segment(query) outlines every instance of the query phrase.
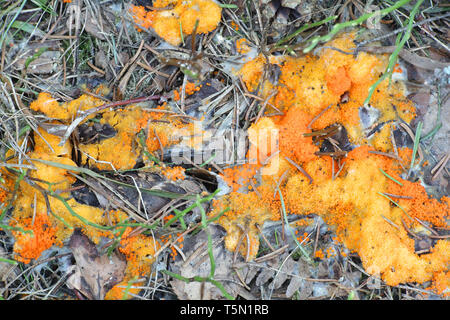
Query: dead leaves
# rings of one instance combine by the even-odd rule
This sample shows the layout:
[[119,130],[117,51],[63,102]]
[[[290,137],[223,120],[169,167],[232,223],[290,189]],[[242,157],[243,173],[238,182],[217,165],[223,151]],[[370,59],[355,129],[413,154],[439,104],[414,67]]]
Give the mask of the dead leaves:
[[59,63],[61,55],[59,43],[55,41],[47,41],[44,43],[32,43],[25,46],[15,55],[14,59],[15,61],[12,66],[16,70],[21,71],[23,75],[27,73],[36,75],[49,74],[56,72],[60,67]]
[[69,242],[69,246],[73,253],[76,263],[73,267],[75,272],[67,279],[67,284],[70,288],[78,291],[88,298],[96,300],[103,300],[106,294],[112,287],[123,279],[126,266],[125,260],[117,254],[113,252],[109,257],[107,254],[99,255],[98,251],[94,243],[77,228],[72,235]]
[[13,260],[8,259],[8,255],[2,247],[0,247],[0,297],[6,297],[8,288],[10,284],[15,278],[19,272],[19,269],[16,262],[15,264]]
[[[196,235],[186,239],[184,243],[184,248],[185,260],[179,259],[172,264],[172,271],[186,278],[192,279],[195,277],[208,277],[211,271],[211,266],[208,254],[207,241],[207,235],[205,231],[202,231]],[[210,225],[208,229],[213,240],[213,252],[215,264],[215,273],[214,278],[222,283],[225,289],[231,296],[236,297],[238,290],[236,282],[239,283],[239,280],[230,267],[233,263],[233,253],[225,249],[223,242],[223,238],[225,234],[224,230],[218,226],[214,225]],[[171,282],[172,288],[179,299],[186,300],[213,300],[224,299],[224,296],[218,287],[209,282],[191,281],[187,283],[179,279],[173,279]]]
[[[301,259],[294,259],[291,253],[287,251],[261,263],[253,262],[244,262],[243,258],[239,256],[235,258],[233,253],[225,249],[223,239],[225,234],[221,227],[211,224],[208,229],[212,236],[215,271],[214,279],[220,282],[229,295],[235,298],[239,296],[248,300],[281,298],[286,299],[310,299],[346,296],[358,286],[361,276],[359,271],[354,272],[346,270],[342,267],[342,262],[335,259],[328,259],[313,265]],[[173,278],[170,283],[175,294],[182,300],[209,300],[226,299],[222,291],[215,285],[209,282],[195,281],[196,277],[208,277],[211,269],[207,246],[206,233],[202,231],[196,235],[185,239],[183,259],[179,257],[171,266],[171,271],[189,281]]]

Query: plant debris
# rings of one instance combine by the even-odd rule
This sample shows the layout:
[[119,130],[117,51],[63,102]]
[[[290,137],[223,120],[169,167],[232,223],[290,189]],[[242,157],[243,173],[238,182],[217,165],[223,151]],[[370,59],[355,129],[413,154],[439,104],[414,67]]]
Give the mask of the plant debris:
[[123,279],[126,265],[125,261],[116,254],[109,255],[99,255],[94,243],[78,229],[76,229],[70,239],[69,246],[73,253],[76,263],[74,272],[68,279],[68,285],[73,289],[77,290],[89,299],[102,300],[107,292],[115,285]]
[[0,8],[0,299],[92,299],[99,300],[146,299],[268,300],[279,299],[447,299],[449,295],[449,172],[448,127],[449,81],[448,14],[440,2],[401,0],[391,4],[383,1],[279,1],[147,0],[119,1],[66,0],[4,2]]

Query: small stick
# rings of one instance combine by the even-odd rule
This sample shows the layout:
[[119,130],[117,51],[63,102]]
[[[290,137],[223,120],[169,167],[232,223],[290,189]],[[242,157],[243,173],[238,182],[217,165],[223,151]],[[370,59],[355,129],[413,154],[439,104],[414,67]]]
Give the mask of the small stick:
[[256,122],[260,119],[265,110],[267,105],[272,97],[278,93],[277,89],[276,91],[275,89],[266,99],[263,104],[263,105],[258,114],[256,120]]
[[415,238],[415,239],[419,239],[419,237],[410,230],[407,226],[404,220],[403,219],[402,217],[401,219],[403,226],[408,233],[409,234]]
[[276,187],[274,191],[273,198],[275,198],[277,191],[277,190],[280,186],[282,182],[285,178],[287,174],[289,171],[289,169],[286,170],[282,173],[284,174],[282,174],[277,182]]
[[339,175],[343,168],[344,168],[345,162],[343,162],[338,171],[335,175],[334,178],[336,179]]
[[88,66],[90,67],[97,72],[103,75],[107,74],[106,73],[105,71],[97,67],[92,63],[89,61],[87,61]]
[[252,190],[256,193],[259,199],[262,199],[262,195],[261,194],[257,189],[254,183],[252,178],[248,181],[250,181],[250,185],[252,186]]
[[272,158],[280,153],[280,150],[277,150],[268,157],[266,158],[262,164],[263,166],[267,165]]
[[450,235],[441,235],[437,236],[433,235],[429,235],[428,237],[434,239],[446,239],[450,238]]
[[379,151],[375,151],[371,150],[367,152],[388,157],[395,159],[399,161],[402,161],[402,159],[398,156],[394,154],[387,153]]
[[256,258],[254,260],[255,263],[260,263],[269,260],[285,251],[289,246],[290,245],[286,244],[278,249],[262,257]]
[[143,40],[142,40],[138,49],[134,56],[130,59],[122,69],[121,71],[115,80],[115,82],[118,82],[123,76],[130,66],[135,63],[141,52],[144,46],[145,41]]
[[161,153],[160,158],[161,163],[163,160],[164,154],[164,150],[163,145],[159,137],[156,132],[155,128],[153,128],[153,130],[154,134],[158,141],[160,148]]
[[315,152],[316,155],[321,156],[327,156],[340,158],[338,157],[344,157],[348,154],[347,153],[346,151],[336,151],[332,152]]
[[[381,216],[382,218],[390,224],[399,230],[400,230],[400,227],[398,226],[390,220],[384,216],[382,214]],[[402,221],[403,223],[403,220]]]
[[428,226],[423,222],[419,219],[415,217],[413,218],[418,222],[424,227],[432,233],[437,236],[440,236],[439,233],[438,233],[434,230]]
[[314,242],[313,257],[314,257],[316,253],[318,242],[318,240],[320,232],[319,224],[317,224],[316,228],[315,243]]
[[[450,158],[450,154],[447,154],[431,171],[433,175],[431,179],[433,181],[436,179],[445,167]],[[433,172],[433,171],[435,171],[434,175]]]
[[445,159],[450,157],[450,154],[448,154],[444,156],[436,165],[430,172],[433,176],[434,174],[440,167],[445,161],[446,163],[448,159]]
[[338,129],[338,127],[337,126],[333,126],[328,128],[316,131],[314,131],[310,133],[304,133],[303,135],[304,137],[321,136],[321,138],[326,139],[324,138],[332,136],[337,133]]
[[[406,131],[411,138],[414,143],[415,140],[415,135],[410,128],[406,124],[402,123],[398,124]],[[419,163],[422,162],[423,158],[423,153],[419,143],[418,147],[418,151],[417,149],[419,156]]]
[[329,157],[331,158],[332,166],[332,180],[334,180],[334,173],[335,169],[334,158],[333,157]]
[[387,193],[383,193],[384,195],[395,198],[406,199],[413,199],[413,197],[408,196],[398,195]]
[[268,240],[264,235],[261,228],[257,223],[256,226],[258,229],[260,233],[260,234],[265,242],[272,251],[273,252],[277,250],[272,246]]
[[312,184],[313,180],[311,176],[299,165],[290,159],[291,158],[285,157],[286,160],[293,165],[309,179],[309,183]]
[[153,68],[149,65],[140,61],[139,60],[136,64],[146,70],[150,72],[156,73],[156,74],[166,78],[168,78],[171,76],[167,74],[157,70]]
[[249,261],[250,251],[250,239],[248,234],[248,230],[246,230],[243,226],[238,223],[239,224],[236,224],[242,231],[246,238],[247,242],[247,248],[245,260],[247,262]]
[[332,105],[330,104],[329,106],[322,110],[319,114],[315,116],[307,126],[308,129],[311,129],[313,123],[321,117]]

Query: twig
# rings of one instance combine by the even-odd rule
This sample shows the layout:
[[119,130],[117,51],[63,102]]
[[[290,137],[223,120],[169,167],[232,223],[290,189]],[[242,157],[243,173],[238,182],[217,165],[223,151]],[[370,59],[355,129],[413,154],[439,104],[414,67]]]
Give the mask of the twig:
[[[409,127],[409,126],[404,123],[400,123],[399,125],[406,131],[411,138],[414,143],[415,140],[415,135]],[[422,162],[423,158],[423,153],[421,148],[420,145],[418,145],[417,150],[419,157],[419,162]]]
[[285,156],[285,159],[294,166],[301,172],[309,179],[309,183],[312,184],[313,180],[313,178],[299,165],[289,158]]
[[254,259],[255,264],[256,263],[260,263],[269,260],[278,255],[284,252],[289,246],[288,244],[285,245],[271,252],[264,256],[257,258]]
[[311,129],[313,123],[321,117],[332,105],[329,105],[329,106],[322,110],[319,114],[315,116],[307,126],[308,129]]
[[367,151],[370,153],[384,156],[389,157],[395,159],[399,161],[403,161],[400,157],[394,154],[387,153],[385,152],[370,150],[371,151]]
[[438,163],[431,171],[432,176],[431,181],[434,181],[439,175],[445,167],[450,158],[450,154],[448,154],[442,158]]
[[415,239],[419,239],[419,237],[414,233],[410,230],[403,219],[402,217],[401,219],[403,226],[408,233],[409,234],[415,238]]
[[383,194],[390,197],[404,199],[413,199],[413,197],[408,196],[398,195],[387,193],[384,192]]
[[[396,229],[400,230],[400,227],[384,216],[382,214],[381,217],[391,225],[395,227]],[[402,221],[403,223],[403,220]]]
[[[358,43],[355,49],[355,54],[357,54],[359,50],[362,50],[361,46],[362,47],[369,43],[378,41],[392,36],[407,30],[408,26],[407,26],[400,28],[393,31],[389,33],[373,38]],[[446,18],[450,16],[450,13],[446,13],[446,14],[422,20],[413,24],[412,27],[414,27],[430,22]]]

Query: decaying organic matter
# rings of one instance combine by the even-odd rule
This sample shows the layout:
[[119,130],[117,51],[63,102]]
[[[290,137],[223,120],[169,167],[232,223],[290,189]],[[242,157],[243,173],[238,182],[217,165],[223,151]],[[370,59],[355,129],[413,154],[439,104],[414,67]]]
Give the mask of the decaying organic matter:
[[[400,0],[396,2],[364,1],[284,1],[148,0],[120,1],[65,0],[61,1],[18,1],[0,5],[0,61],[0,298],[82,299],[334,299],[427,298],[431,294],[444,298],[450,294],[448,146],[449,64],[446,40],[449,13],[437,2]],[[374,30],[372,13],[383,13]]]

